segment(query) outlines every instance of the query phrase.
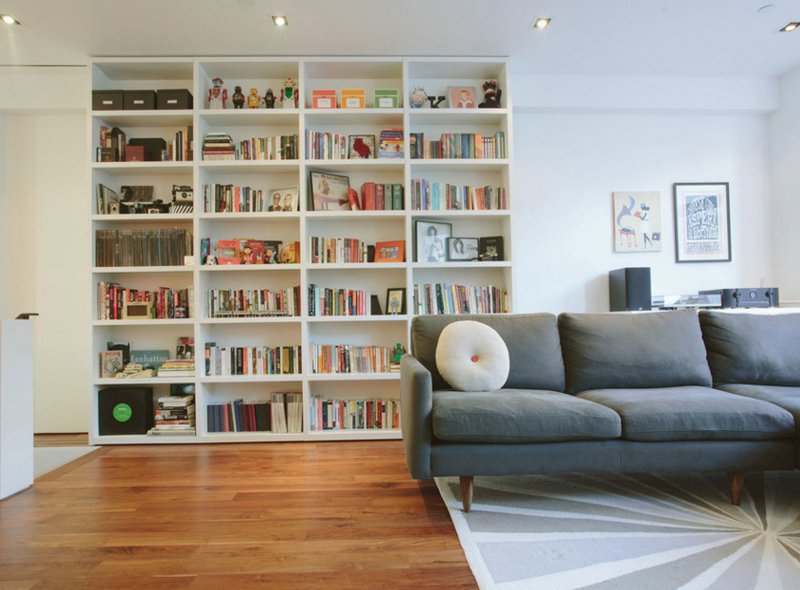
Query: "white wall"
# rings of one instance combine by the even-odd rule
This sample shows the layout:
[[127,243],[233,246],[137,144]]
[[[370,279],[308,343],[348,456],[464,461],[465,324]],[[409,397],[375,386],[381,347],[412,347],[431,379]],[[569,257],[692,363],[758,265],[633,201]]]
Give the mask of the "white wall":
[[800,167],[800,67],[783,77],[779,84],[779,108],[770,118],[770,134],[771,148],[770,155],[773,193],[772,230],[771,234],[774,252],[774,273],[781,290],[780,296],[783,304],[800,306],[800,275],[797,271],[797,257],[800,252],[800,179]]
[[[651,266],[653,294],[695,293],[703,289],[757,286],[771,282],[766,116],[759,115],[607,113],[515,114],[515,255],[520,264],[515,269],[515,307],[517,311],[609,311],[607,271],[628,266]],[[672,194],[673,182],[730,182],[733,263],[679,264],[675,263]],[[661,196],[662,252],[646,254],[614,254],[611,193],[615,191],[659,191]]]

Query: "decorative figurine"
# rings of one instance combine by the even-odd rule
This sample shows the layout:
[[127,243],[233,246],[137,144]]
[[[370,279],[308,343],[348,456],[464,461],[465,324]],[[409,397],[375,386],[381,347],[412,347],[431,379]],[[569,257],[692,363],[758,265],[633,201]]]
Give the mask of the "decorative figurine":
[[250,93],[248,97],[248,108],[257,109],[259,106],[261,99],[258,94],[257,88],[251,88]]
[[241,87],[237,85],[232,96],[232,100],[234,109],[242,109],[245,101],[245,98],[242,92]]
[[281,90],[281,95],[280,97],[282,108],[297,108],[298,104],[298,93],[297,84],[291,77],[287,77]]
[[275,107],[276,98],[271,88],[269,88],[263,98],[265,105],[267,109],[274,109]]
[[410,100],[409,100],[411,108],[421,108],[427,98],[427,95],[422,87],[415,87],[410,96]]
[[223,81],[220,77],[216,77],[211,80],[213,85],[208,94],[208,109],[222,109],[226,108],[227,97],[227,90],[222,86]]
[[502,108],[500,103],[502,91],[497,86],[497,81],[493,80],[485,81],[482,87],[484,92],[484,101],[477,106],[480,108]]
[[401,343],[397,343],[394,347],[392,351],[392,355],[393,359],[392,362],[396,363],[400,363],[403,355],[405,352],[405,347]]
[[446,97],[444,96],[427,96],[427,100],[431,103],[431,108],[438,108],[440,104],[444,101]]

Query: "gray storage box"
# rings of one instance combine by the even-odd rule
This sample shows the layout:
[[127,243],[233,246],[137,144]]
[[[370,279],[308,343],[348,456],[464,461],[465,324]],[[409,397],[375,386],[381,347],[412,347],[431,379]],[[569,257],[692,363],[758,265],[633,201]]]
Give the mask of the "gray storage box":
[[188,89],[168,89],[166,90],[158,90],[156,99],[157,103],[157,109],[161,110],[180,109],[193,109],[193,98]]
[[92,110],[123,110],[123,90],[96,90],[92,92]]
[[124,106],[124,110],[152,110],[156,108],[156,94],[155,90],[136,90],[132,91],[126,90],[124,93],[124,98],[123,102]]

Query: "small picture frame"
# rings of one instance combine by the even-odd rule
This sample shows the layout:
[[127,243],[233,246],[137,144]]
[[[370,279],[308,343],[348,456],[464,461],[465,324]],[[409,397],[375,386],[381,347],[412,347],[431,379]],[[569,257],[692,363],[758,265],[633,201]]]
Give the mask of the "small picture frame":
[[374,108],[399,108],[399,91],[390,89],[376,89],[374,92]]
[[504,241],[502,236],[492,236],[488,237],[481,237],[479,240],[479,260],[487,262],[505,261],[504,252]]
[[447,261],[474,261],[478,259],[479,251],[479,238],[474,238],[452,237],[446,239],[447,257]]
[[406,289],[404,288],[387,288],[386,309],[386,315],[402,315],[406,313],[405,309],[406,305],[405,297]]
[[268,212],[292,212],[298,210],[298,186],[280,189],[270,190],[269,195],[269,203]]
[[311,198],[311,210],[315,211],[338,210],[350,210],[349,189],[349,177],[345,176],[319,172],[310,172]]
[[348,138],[348,159],[372,159],[376,157],[375,144],[375,135],[350,135]]
[[447,260],[446,239],[452,236],[452,224],[443,222],[423,220],[415,220],[415,242],[416,262],[429,263],[444,262]]
[[397,241],[392,241],[376,242],[375,247],[375,257],[374,262],[381,263],[404,262],[405,240],[399,240]]
[[477,108],[476,95],[476,91],[475,87],[465,86],[452,86],[448,88],[449,108],[466,109],[472,109]]
[[730,211],[729,202],[729,185],[726,181],[716,183],[674,183],[674,209],[676,262],[728,262],[732,260],[731,251]]
[[150,301],[138,302],[132,302],[128,301],[124,303],[122,313],[122,319],[126,320],[137,319],[151,319],[152,304]]

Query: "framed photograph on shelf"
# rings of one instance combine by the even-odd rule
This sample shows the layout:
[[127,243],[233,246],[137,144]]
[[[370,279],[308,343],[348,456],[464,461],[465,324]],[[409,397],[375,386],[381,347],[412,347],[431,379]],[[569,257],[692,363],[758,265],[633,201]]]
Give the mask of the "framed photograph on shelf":
[[504,241],[502,236],[491,236],[489,237],[481,237],[479,240],[479,260],[486,261],[492,262],[505,260],[504,253]]
[[415,220],[415,236],[416,262],[444,262],[447,260],[446,244],[446,239],[451,237],[452,229],[452,224],[443,222],[420,220]]
[[310,172],[311,197],[311,209],[315,211],[338,210],[350,210],[349,193],[349,177],[340,175],[318,172]]
[[348,159],[372,159],[376,157],[375,146],[375,135],[348,135]]
[[387,262],[404,262],[405,240],[399,240],[397,241],[392,241],[376,242],[375,247],[375,255],[374,262],[378,263]]
[[452,86],[448,88],[448,98],[450,108],[469,109],[477,108],[476,95],[475,87],[463,86]]
[[674,183],[674,207],[676,262],[708,262],[731,261],[731,244],[729,198],[729,184],[725,182],[718,183]]
[[479,238],[470,238],[452,237],[446,239],[447,257],[447,261],[473,261],[478,259],[479,249]]
[[386,311],[386,315],[400,315],[405,314],[405,309],[406,305],[405,298],[406,288],[387,288]]
[[280,211],[298,211],[298,187],[288,187],[288,188],[272,190],[269,192],[270,198],[268,211],[272,212],[273,211],[277,212]]

